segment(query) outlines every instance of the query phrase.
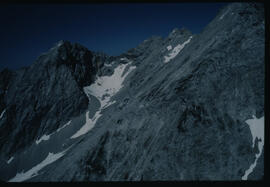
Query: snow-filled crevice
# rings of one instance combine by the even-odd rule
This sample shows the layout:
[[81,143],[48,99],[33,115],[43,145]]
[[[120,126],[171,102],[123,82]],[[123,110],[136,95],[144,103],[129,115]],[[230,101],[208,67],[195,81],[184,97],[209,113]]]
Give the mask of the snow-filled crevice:
[[250,119],[246,120],[246,123],[249,125],[253,140],[252,145],[253,149],[255,145],[255,143],[256,137],[259,141],[258,144],[259,152],[254,156],[256,157],[254,163],[246,170],[244,175],[242,178],[242,180],[247,180],[248,177],[250,173],[252,173],[254,168],[256,167],[257,163],[258,160],[261,155],[263,149],[264,143],[264,116],[260,118],[259,119],[254,116],[253,115],[253,119]]
[[[175,47],[173,49],[168,55],[169,56],[164,56],[165,60],[164,58],[164,63],[167,63],[178,55],[181,50],[185,47],[185,45],[189,43],[192,38],[192,36],[190,36],[188,40],[181,44],[179,44]],[[168,47],[171,47],[169,46],[166,48],[169,50],[169,49]]]
[[129,62],[125,64],[120,64],[119,66],[114,69],[114,73],[110,76],[105,76],[97,77],[97,80],[92,84],[90,86],[84,87],[84,91],[89,98],[89,102],[91,103],[90,94],[98,99],[100,103],[100,107],[96,112],[92,118],[93,119],[89,118],[89,111],[86,112],[86,121],[84,125],[72,136],[71,135],[71,139],[76,138],[90,131],[95,125],[98,119],[102,116],[101,111],[111,105],[115,103],[115,101],[111,101],[111,97],[113,96],[124,86],[123,83],[125,79],[130,72],[136,68],[136,66],[131,66],[132,61],[126,58],[123,58],[119,60],[124,60]]

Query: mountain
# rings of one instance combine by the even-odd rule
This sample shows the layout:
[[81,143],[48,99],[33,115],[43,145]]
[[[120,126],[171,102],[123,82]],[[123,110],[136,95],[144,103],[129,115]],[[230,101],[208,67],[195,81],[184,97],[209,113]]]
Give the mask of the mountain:
[[139,45],[118,56],[111,56],[90,51],[79,44],[61,41],[46,53],[41,55],[31,66],[14,71],[6,69],[0,73],[0,159],[0,179],[9,182],[32,181],[106,181],[221,180],[259,180],[264,178],[264,70],[265,41],[264,5],[257,3],[233,3],[222,9],[200,34],[193,34],[185,28],[175,29],[165,38],[154,36],[144,41]]

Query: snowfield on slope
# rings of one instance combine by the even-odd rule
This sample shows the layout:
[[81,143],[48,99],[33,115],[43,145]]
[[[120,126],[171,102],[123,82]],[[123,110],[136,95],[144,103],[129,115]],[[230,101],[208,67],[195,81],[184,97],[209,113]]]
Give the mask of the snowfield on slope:
[[242,180],[247,180],[248,175],[254,171],[252,170],[256,167],[258,158],[261,156],[262,151],[264,144],[264,116],[258,119],[253,115],[253,119],[250,119],[246,120],[246,123],[249,125],[253,139],[253,143],[252,145],[253,149],[255,145],[255,140],[257,137],[259,141],[260,140],[258,143],[259,153],[255,155],[256,157],[256,158],[253,164],[252,163],[248,170],[245,171],[245,175],[242,178]]
[[86,112],[86,122],[72,137],[71,135],[71,139],[76,138],[90,131],[95,125],[98,119],[102,116],[101,111],[111,105],[115,103],[115,101],[110,101],[112,96],[113,96],[124,86],[123,83],[125,79],[130,72],[136,68],[136,66],[131,66],[132,61],[126,58],[122,58],[119,60],[125,60],[129,62],[126,64],[120,64],[119,66],[114,69],[114,73],[110,76],[104,76],[98,77],[96,81],[92,85],[85,87],[84,86],[84,91],[88,97],[89,98],[89,102],[91,102],[89,95],[92,95],[96,97],[99,101],[101,106],[100,107],[96,112],[92,119],[89,118],[89,112],[90,111]]
[[[175,47],[174,48],[168,55],[169,56],[164,56],[165,60],[164,58],[164,63],[167,63],[178,55],[181,50],[185,47],[185,45],[189,43],[192,38],[192,36],[190,36],[188,40],[181,44],[179,44]],[[168,46],[167,49],[170,50],[170,46]]]
[[54,154],[49,152],[48,156],[40,163],[39,164],[35,166],[31,169],[26,172],[21,172],[16,174],[16,176],[10,179],[9,182],[21,182],[27,180],[36,176],[40,174],[37,173],[46,166],[54,162],[63,156],[70,147],[65,150],[61,152]]
[[[126,64],[121,64],[117,67],[114,69],[114,73],[110,76],[106,76],[98,77],[94,84],[84,88],[85,92],[94,96],[99,100],[101,104],[101,108],[105,107],[109,102],[111,97],[117,93],[123,86],[123,83],[126,77],[132,70],[136,68],[136,66],[131,66],[131,62],[130,62]],[[128,69],[127,70],[127,71],[124,70]]]

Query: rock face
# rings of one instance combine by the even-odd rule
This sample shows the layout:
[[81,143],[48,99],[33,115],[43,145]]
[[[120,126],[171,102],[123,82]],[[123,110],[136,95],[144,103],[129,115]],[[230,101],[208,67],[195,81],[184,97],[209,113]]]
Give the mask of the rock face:
[[[82,46],[64,41],[59,43],[47,53],[41,56],[32,66],[13,72],[6,70],[0,73],[0,109],[6,111],[0,120],[1,136],[1,162],[0,178],[7,181],[89,181],[188,180],[241,180],[246,171],[255,160],[255,155],[258,151],[258,143],[252,148],[252,135],[245,121],[254,115],[258,118],[264,117],[264,53],[265,43],[264,8],[262,4],[248,3],[233,3],[221,10],[214,20],[198,35],[194,35],[186,29],[175,29],[165,38],[155,36],[146,40],[138,46],[117,57],[111,57],[104,54],[91,52]],[[81,130],[89,129],[86,133],[75,138],[62,138],[66,135],[55,133],[52,137],[59,142],[63,141],[63,148],[53,151],[63,153],[64,156],[45,166],[43,161],[48,153],[51,139],[33,147],[31,143],[43,135],[52,133],[72,119],[71,124],[64,129],[69,133],[74,126],[84,126]],[[35,155],[39,146],[47,146],[48,150],[39,161],[30,162],[24,170],[18,163],[24,160],[23,154]],[[97,92],[99,87],[106,87],[106,80],[120,80],[115,78],[118,71],[125,80],[117,93],[115,84],[111,81],[105,93]],[[257,166],[247,179],[258,180],[263,178],[263,151]],[[13,155],[15,160],[6,165],[5,161]],[[81,125],[78,119],[81,114],[85,120]],[[102,104],[106,97],[110,98],[110,103]],[[85,90],[90,84],[89,91]]]
[[85,111],[88,105],[88,100],[83,91],[83,86],[91,84],[95,75],[95,70],[91,62],[92,58],[92,53],[82,46],[77,44],[72,45],[71,43],[65,41],[61,41],[47,53],[40,56],[34,64],[29,67],[21,69],[15,72],[11,73],[7,70],[1,73],[1,80],[5,80],[1,86],[5,93],[1,95],[1,111],[5,109],[5,114],[1,120],[1,132],[6,132],[1,134],[1,153],[10,154],[20,150],[39,137],[44,134],[52,132],[65,123],[70,116],[76,116]]

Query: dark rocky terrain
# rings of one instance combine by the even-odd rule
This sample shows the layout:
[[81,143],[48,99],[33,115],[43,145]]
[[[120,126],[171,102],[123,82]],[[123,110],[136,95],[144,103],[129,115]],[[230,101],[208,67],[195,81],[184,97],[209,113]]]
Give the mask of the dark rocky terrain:
[[[6,181],[87,181],[194,180],[242,180],[245,173],[255,161],[256,154],[261,153],[253,172],[248,176],[247,180],[261,180],[264,175],[264,150],[259,148],[263,140],[257,138],[253,147],[253,135],[246,121],[254,115],[257,119],[264,117],[264,81],[265,71],[264,67],[265,37],[264,9],[263,4],[249,3],[233,3],[222,9],[200,34],[194,35],[186,29],[175,29],[165,38],[154,36],[119,56],[113,57],[100,53],[93,52],[78,44],[72,44],[67,41],[61,41],[45,54],[41,55],[33,65],[15,71],[5,70],[0,73],[0,110],[2,114],[0,118],[0,179]],[[112,81],[124,81],[118,84]],[[51,152],[56,157],[49,157]]]

